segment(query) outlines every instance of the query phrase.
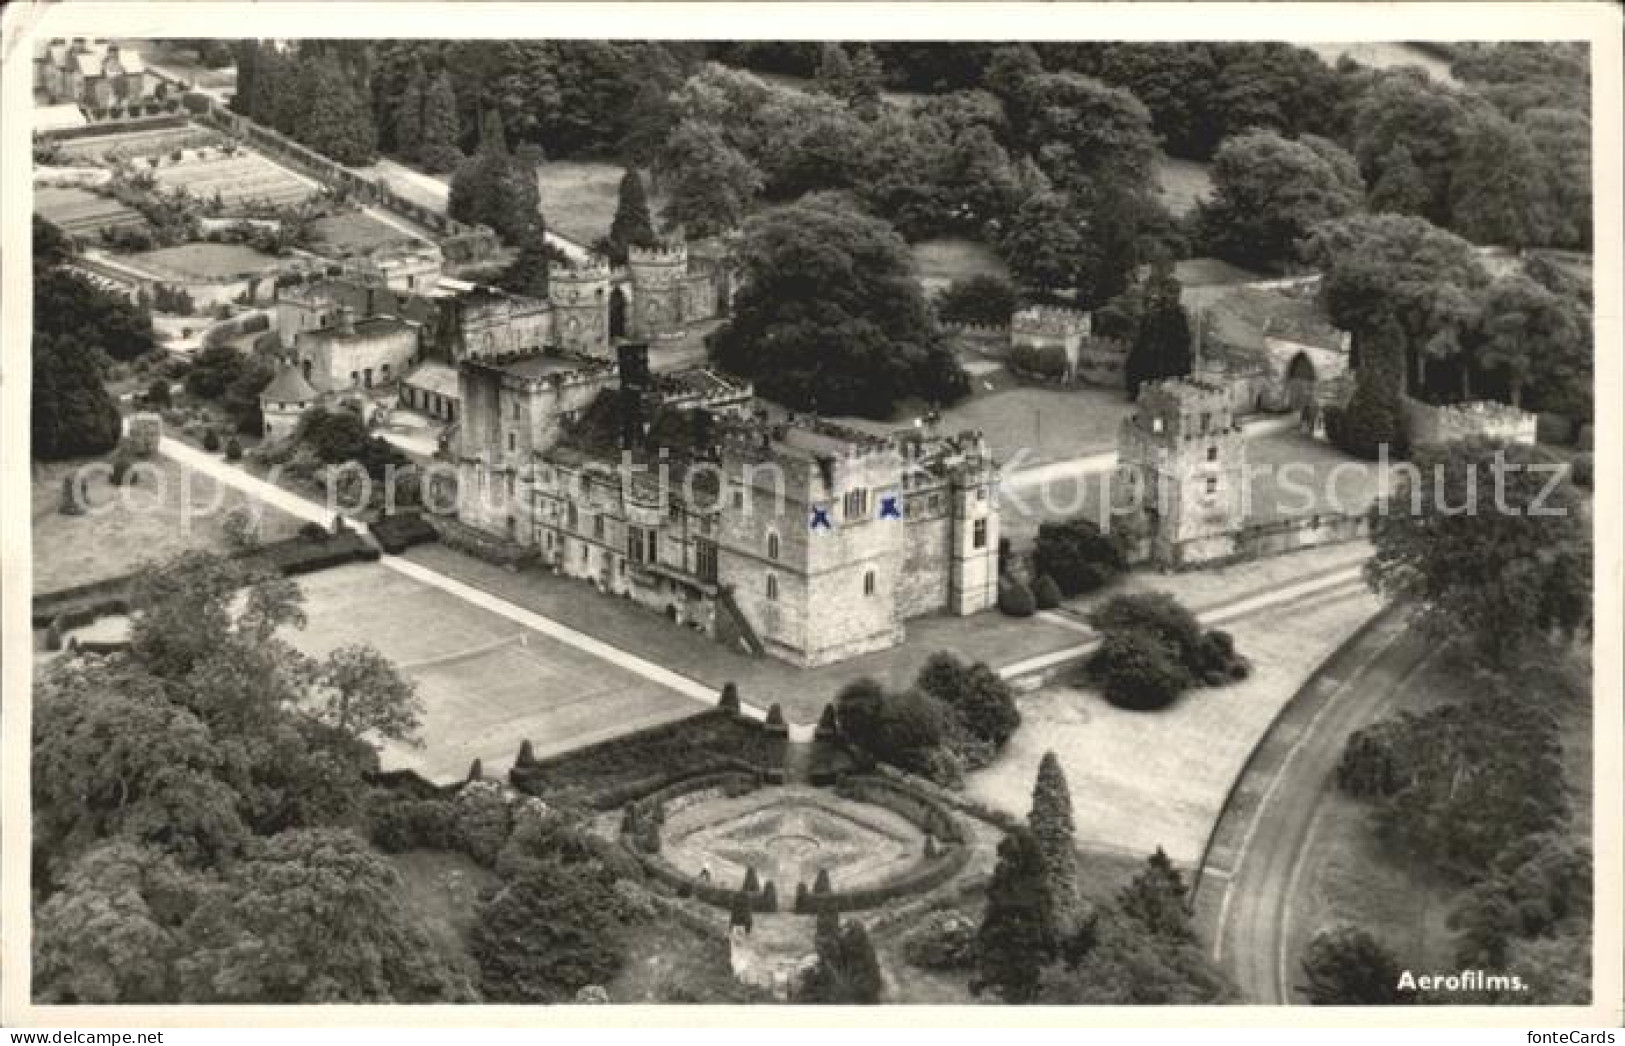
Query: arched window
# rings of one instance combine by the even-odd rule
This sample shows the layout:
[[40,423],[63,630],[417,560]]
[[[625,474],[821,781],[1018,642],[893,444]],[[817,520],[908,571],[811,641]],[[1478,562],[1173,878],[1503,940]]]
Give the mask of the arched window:
[[775,575],[769,574],[766,578],[766,598],[770,601],[775,601],[778,599],[779,591],[778,581]]
[[769,532],[767,539],[767,554],[770,559],[777,560],[780,555],[780,541],[779,536],[775,533]]
[[865,572],[864,581],[864,596],[874,596],[876,588],[876,576],[874,570],[870,570]]

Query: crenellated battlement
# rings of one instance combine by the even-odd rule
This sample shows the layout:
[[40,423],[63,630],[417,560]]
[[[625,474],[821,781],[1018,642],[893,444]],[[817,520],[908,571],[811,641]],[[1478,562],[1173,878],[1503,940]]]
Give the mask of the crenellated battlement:
[[591,255],[587,259],[569,264],[552,268],[549,273],[549,285],[558,283],[577,284],[608,283],[612,274],[612,266],[608,260],[598,255]]
[[668,266],[685,267],[688,261],[688,245],[680,240],[653,246],[642,246],[632,245],[628,247],[628,265],[634,269],[646,266]]
[[466,359],[460,366],[468,371],[495,376],[504,389],[525,392],[564,389],[604,383],[617,375],[616,362],[573,352],[551,350],[543,353],[527,352]]

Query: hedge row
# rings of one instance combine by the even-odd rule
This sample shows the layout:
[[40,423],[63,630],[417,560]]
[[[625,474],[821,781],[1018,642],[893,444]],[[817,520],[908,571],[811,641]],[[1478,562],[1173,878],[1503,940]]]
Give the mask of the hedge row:
[[319,540],[304,534],[264,545],[253,553],[253,558],[284,576],[294,576],[360,561],[371,562],[380,558],[379,550],[359,534],[349,532],[338,535],[331,535]]
[[921,791],[901,783],[871,776],[849,776],[840,780],[835,787],[835,793],[845,799],[877,806],[893,811],[944,843],[963,843],[965,838],[959,823],[937,801]]
[[662,724],[513,769],[508,776],[515,788],[542,797],[562,792],[578,793],[586,804],[600,810],[611,809],[701,774],[733,771],[762,774],[770,779],[782,776],[785,742],[753,721],[717,708],[666,724]]
[[370,531],[385,553],[397,556],[412,546],[437,541],[439,536],[435,528],[418,513],[401,513],[385,517],[370,525]]
[[822,893],[797,890],[796,910],[804,914],[816,914],[824,912],[848,912],[880,907],[893,901],[922,895],[946,883],[963,870],[969,859],[971,849],[963,845],[953,845],[944,849],[939,856],[919,863],[900,875],[873,886],[854,890]]
[[[683,872],[659,855],[637,853],[640,862],[650,876],[670,888],[680,897],[690,897],[730,912],[743,892],[740,888],[701,881]],[[776,896],[767,893],[764,889],[744,895],[752,913],[763,914],[777,912]]]

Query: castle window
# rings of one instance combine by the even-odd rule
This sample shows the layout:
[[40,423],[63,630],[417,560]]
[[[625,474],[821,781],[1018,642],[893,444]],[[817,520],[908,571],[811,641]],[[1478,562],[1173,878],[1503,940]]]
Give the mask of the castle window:
[[732,502],[734,510],[743,510],[744,506],[744,493],[742,489],[735,489],[732,494]]
[[1218,448],[1215,446],[1209,446],[1207,450],[1207,460],[1210,462],[1217,461],[1218,455]]
[[679,503],[672,501],[669,505],[668,513],[669,519],[673,522],[680,522],[682,514],[682,510]]
[[594,538],[600,541],[604,539],[605,533],[604,519],[602,515],[594,515]]
[[769,533],[767,540],[767,554],[770,559],[777,560],[780,554],[780,541],[779,536],[775,533]]
[[873,569],[865,572],[864,581],[864,596],[874,596],[876,588],[876,577]]
[[1208,476],[1205,481],[1206,493],[1210,495],[1216,494],[1218,489],[1218,477]]
[[715,543],[708,540],[695,540],[695,550],[696,574],[704,581],[715,583],[718,577],[717,550]]
[[513,420],[519,420],[520,416],[520,403],[516,400],[511,403],[511,416]]
[[770,601],[777,601],[779,593],[779,588],[777,579],[775,575],[768,574],[766,578],[766,598]]
[[844,499],[844,518],[851,520],[863,518],[867,515],[868,507],[868,491],[861,488],[847,492]]
[[577,506],[572,502],[567,505],[567,515],[568,527],[572,530],[578,529],[579,519],[579,514]]
[[1200,430],[1204,435],[1209,431],[1211,415],[1207,412],[1203,412],[1200,416]]
[[516,434],[510,432],[508,435],[508,450],[511,454],[516,451]]
[[1162,433],[1164,428],[1163,419],[1159,417],[1152,420],[1152,432],[1156,434]]
[[973,525],[973,547],[977,549],[985,548],[987,543],[987,521],[984,519],[976,519]]

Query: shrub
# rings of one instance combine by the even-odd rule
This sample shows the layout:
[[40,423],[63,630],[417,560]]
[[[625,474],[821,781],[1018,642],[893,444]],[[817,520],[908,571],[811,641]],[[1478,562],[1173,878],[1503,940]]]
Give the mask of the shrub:
[[935,911],[921,921],[917,929],[904,938],[901,950],[906,961],[919,968],[938,971],[968,970],[974,966],[977,923],[958,911]]
[[1013,580],[1001,585],[998,598],[998,605],[1001,612],[1008,616],[1020,618],[1030,617],[1036,612],[1036,605],[1033,593],[1023,582]]
[[515,762],[515,766],[522,768],[534,767],[536,763],[532,742],[528,739],[524,739],[521,743]]
[[486,867],[491,867],[507,841],[512,827],[511,812],[501,786],[494,782],[471,779],[458,793],[452,804],[461,846],[474,860]]
[[815,880],[813,891],[814,894],[828,894],[832,892],[832,886],[830,877],[827,869],[821,868]]
[[326,528],[315,522],[308,522],[298,527],[298,536],[304,540],[316,542],[326,542],[331,536]]
[[221,447],[221,442],[217,432],[213,427],[206,429],[202,441],[203,449],[208,452],[213,453],[220,451]]
[[235,435],[228,439],[225,446],[225,459],[229,462],[237,462],[241,460],[243,456],[243,448],[241,443]]
[[753,894],[758,892],[761,888],[759,878],[755,868],[752,866],[748,866],[744,877],[742,889],[743,893],[748,894]]
[[377,803],[370,812],[370,836],[375,845],[385,853],[398,853],[416,849],[443,850],[456,850],[461,844],[451,803],[438,799],[405,799]]
[[722,710],[737,714],[741,709],[741,701],[737,685],[730,681],[726,683],[722,689],[719,701],[719,706]]
[[1065,351],[1057,346],[1036,347],[1025,345],[1016,345],[1009,351],[1009,365],[1014,371],[1052,380],[1058,380],[1066,375],[1068,363]]
[[1037,574],[1051,579],[1063,596],[1070,597],[1094,591],[1110,583],[1126,569],[1126,562],[1120,545],[1089,520],[1078,519],[1060,523],[1046,523],[1039,526],[1033,554],[1034,569]]
[[836,739],[839,735],[835,706],[831,704],[826,704],[815,729],[814,738],[819,741],[828,741]]
[[63,629],[60,616],[52,620],[47,627],[44,638],[45,650],[54,652],[61,650],[63,645]]
[[80,515],[84,513],[85,508],[82,485],[75,474],[70,474],[63,477],[59,502],[59,512],[64,515]]
[[1054,580],[1048,574],[1040,575],[1033,588],[1033,594],[1037,610],[1049,610],[1057,608],[1060,604],[1062,599],[1062,593]]
[[172,395],[169,381],[163,378],[156,378],[149,384],[144,397],[147,405],[156,408],[162,408],[172,406]]
[[980,274],[961,280],[955,280],[938,298],[935,304],[942,322],[999,326],[1008,324],[1018,304],[1016,289],[1008,279],[994,274]]
[[1102,686],[1107,699],[1116,706],[1133,710],[1145,711],[1161,709],[1172,703],[1192,682],[1191,676],[1170,647],[1155,636],[1143,631],[1110,632],[1089,662],[1090,670]]
[[475,782],[483,779],[483,767],[481,759],[475,758],[471,763],[466,780],[470,782]]
[[773,881],[767,881],[762,889],[760,904],[763,911],[772,913],[778,910],[776,887]]

